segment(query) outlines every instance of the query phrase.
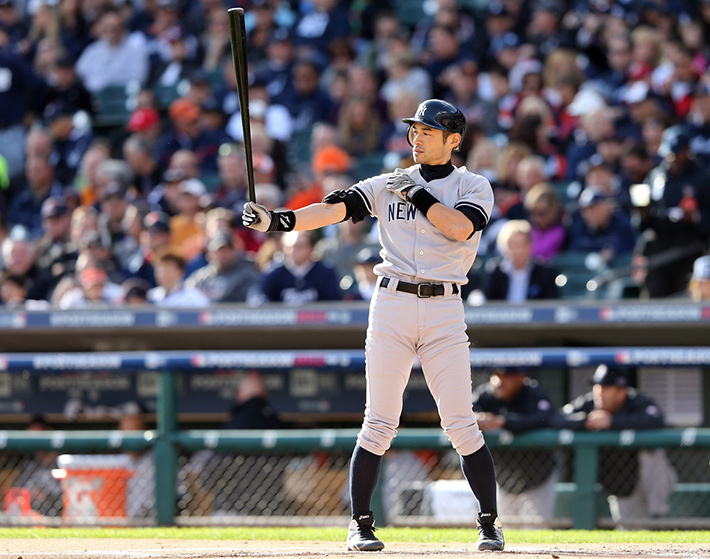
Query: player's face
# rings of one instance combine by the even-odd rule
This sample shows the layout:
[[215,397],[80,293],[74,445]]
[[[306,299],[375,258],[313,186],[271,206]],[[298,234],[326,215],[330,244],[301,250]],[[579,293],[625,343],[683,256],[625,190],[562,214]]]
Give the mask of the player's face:
[[615,413],[620,409],[624,402],[627,394],[626,388],[617,386],[606,386],[598,384],[593,385],[593,395],[595,408],[604,410],[611,413]]
[[412,151],[415,163],[434,165],[441,165],[447,163],[451,158],[451,152],[460,140],[460,134],[449,134],[445,141],[444,139],[444,132],[424,125],[419,123],[414,123],[409,132],[410,140],[413,146]]

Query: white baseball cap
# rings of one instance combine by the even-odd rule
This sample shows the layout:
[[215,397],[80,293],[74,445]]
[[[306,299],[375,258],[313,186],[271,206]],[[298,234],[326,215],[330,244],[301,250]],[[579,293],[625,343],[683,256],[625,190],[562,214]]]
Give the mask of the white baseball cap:
[[189,179],[183,180],[180,184],[179,188],[180,192],[186,193],[198,198],[207,193],[206,188],[202,181],[192,178],[194,179]]

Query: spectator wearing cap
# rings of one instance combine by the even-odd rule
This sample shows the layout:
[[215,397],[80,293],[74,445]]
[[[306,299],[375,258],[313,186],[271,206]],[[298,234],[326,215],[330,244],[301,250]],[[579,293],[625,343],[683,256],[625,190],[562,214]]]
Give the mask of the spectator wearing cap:
[[89,127],[81,126],[75,126],[74,121],[78,111],[76,107],[62,100],[58,100],[51,103],[45,108],[44,117],[52,137],[54,148],[53,158],[55,162],[55,174],[58,181],[63,185],[72,184],[79,169],[84,154],[95,138]]
[[116,305],[120,303],[120,295],[118,298],[116,293],[120,293],[120,286],[110,282],[106,271],[99,267],[95,266],[89,266],[78,272],[79,286],[69,290],[60,298],[59,305],[60,309],[68,309]]
[[157,286],[148,292],[148,300],[161,307],[180,308],[199,308],[208,306],[210,301],[204,293],[198,289],[185,286],[183,281],[186,267],[185,259],[175,249],[167,248],[157,252],[154,259],[155,273]]
[[[690,128],[684,124],[668,128],[664,133],[660,153],[665,159],[649,174],[648,185],[659,185],[652,192],[651,211],[646,221],[640,224],[641,235],[635,251],[646,261],[640,263],[649,266],[643,284],[642,295],[650,297],[664,297],[680,293],[686,289],[688,276],[691,272],[694,260],[705,253],[710,232],[710,193],[708,189],[708,171],[695,160],[691,144]],[[671,259],[665,263],[649,265],[662,254]]]
[[[482,431],[495,431],[503,429],[515,434],[533,430],[553,427],[556,413],[547,394],[523,368],[509,367],[498,367],[491,372],[489,383],[480,386],[474,391],[473,404],[477,422]],[[506,450],[492,450],[495,461],[498,486],[498,506],[501,515],[532,517],[546,522],[553,518],[556,499],[556,485],[559,475],[554,454],[549,450]]]
[[[615,522],[623,524],[624,520],[666,516],[670,507],[668,501],[677,477],[663,449],[622,449],[615,447],[600,450],[598,480],[607,495],[612,518]],[[642,394],[631,385],[636,372],[631,368],[618,365],[599,365],[594,373],[592,391],[577,398],[563,407],[558,427],[567,429],[595,431],[620,430],[659,429],[665,426],[663,414],[653,400]]]
[[202,251],[205,243],[204,214],[202,210],[207,191],[204,184],[198,179],[184,179],[178,187],[180,195],[177,202],[178,213],[170,219],[170,241],[173,246],[180,247],[183,256],[188,263],[198,256]]
[[[12,31],[8,24],[0,23],[0,70],[5,78],[6,87],[0,88],[0,154],[5,160],[8,176],[12,178],[21,175],[25,162],[24,148],[26,139],[25,116],[29,113],[41,114],[49,92],[49,85],[33,71],[22,57],[12,52],[9,46]],[[0,8],[1,12],[6,8]]]
[[126,188],[118,181],[110,181],[103,191],[100,202],[99,227],[104,233],[112,246],[123,239],[124,233],[121,224],[127,208],[129,204],[129,194]]
[[[287,106],[287,100],[292,98],[295,94],[295,87],[292,79],[293,69],[296,62],[296,54],[291,33],[288,28],[280,26],[273,31],[266,48],[266,59],[255,65],[255,75],[265,82],[271,98],[273,102]],[[226,112],[232,114],[238,105],[234,96],[236,85],[236,80],[233,65],[230,60],[223,68],[222,74],[226,89],[222,96]],[[229,99],[234,108],[230,111],[227,104]]]
[[698,258],[694,261],[692,274],[688,286],[688,292],[692,300],[699,302],[710,301],[710,256],[705,255]]
[[375,266],[382,262],[379,252],[376,248],[371,248],[367,247],[360,250],[357,254],[353,268],[356,291],[355,299],[370,301],[376,290],[378,277],[374,270]]
[[160,137],[156,151],[156,156],[162,168],[167,168],[173,155],[180,150],[186,149],[194,152],[201,173],[216,174],[218,149],[225,139],[224,135],[214,132],[205,131],[200,122],[202,111],[200,106],[192,100],[185,98],[180,98],[172,102],[168,111],[171,124],[170,129]]
[[106,274],[111,283],[110,299],[115,299],[117,291],[116,286],[121,284],[125,279],[125,274],[121,269],[114,255],[112,247],[108,239],[102,232],[97,230],[88,232],[81,236],[78,243],[79,254],[75,268],[78,275],[87,267],[97,267],[102,269]]
[[[490,137],[501,131],[497,119],[497,107],[494,103],[484,99],[479,95],[478,78],[478,65],[471,60],[463,63],[452,65],[446,71],[443,77],[450,89],[450,93],[445,99],[461,110],[466,118],[467,125],[473,130],[473,125],[478,124],[482,128],[484,135]],[[468,133],[463,141],[461,151],[466,154],[472,145]]]
[[482,293],[486,300],[502,300],[514,303],[521,303],[531,300],[553,299],[558,297],[558,290],[555,282],[556,272],[548,266],[532,259],[531,230],[529,222],[522,220],[508,220],[501,228],[497,236],[496,242],[502,258],[498,260],[492,260],[488,266],[486,275],[483,279]]
[[627,215],[618,210],[618,206],[614,198],[590,186],[583,190],[578,201],[579,210],[575,213],[568,235],[568,250],[583,253],[599,252],[605,263],[613,265],[620,257],[631,254],[635,246],[637,234],[633,228]]
[[47,157],[30,157],[25,161],[24,185],[13,198],[7,212],[8,223],[12,225],[23,225],[34,239],[42,235],[42,226],[41,209],[44,202],[49,196],[61,196],[63,185],[56,179],[54,166]]
[[75,107],[77,111],[83,111],[89,115],[94,115],[94,105],[90,94],[77,75],[75,69],[75,60],[71,55],[67,54],[58,58],[51,71],[51,80],[54,91],[54,101],[63,103]]
[[141,135],[134,133],[127,138],[123,143],[122,149],[124,158],[130,165],[134,175],[134,184],[138,192],[141,197],[147,197],[161,181],[162,174],[153,153],[153,148],[151,142]]
[[178,202],[180,195],[179,186],[182,181],[188,179],[188,175],[180,168],[170,168],[163,173],[161,182],[148,194],[147,199],[151,209],[157,211],[161,212],[169,216],[175,216],[179,211],[178,206]]
[[283,256],[283,263],[275,266],[262,277],[258,291],[250,301],[254,303],[269,302],[280,302],[292,305],[300,305],[317,301],[331,301],[342,300],[343,294],[334,268],[322,262],[315,259],[313,236],[307,231],[293,231],[281,236],[281,249]]
[[71,213],[63,197],[50,197],[43,203],[41,212],[44,234],[39,240],[36,247],[36,256],[38,266],[46,271],[52,278],[52,288],[63,277],[67,274],[73,273],[78,252],[70,237]]
[[199,269],[189,276],[185,283],[186,287],[200,289],[213,303],[222,302],[245,302],[249,294],[258,283],[260,275],[255,266],[253,261],[247,257],[243,249],[239,244],[235,245],[230,234],[226,232],[219,231],[207,241],[207,266]]
[[160,115],[157,109],[153,107],[138,107],[132,112],[126,127],[127,132],[140,138],[147,142],[151,147],[155,147],[161,132],[162,124]]
[[149,68],[148,49],[144,36],[139,32],[128,33],[123,16],[117,8],[109,8],[103,12],[96,24],[98,39],[89,45],[82,53],[76,62],[76,71],[87,89],[94,94],[109,86],[124,86],[130,82],[135,81],[141,84],[145,84],[148,77]]
[[166,249],[170,246],[170,235],[169,216],[163,212],[153,211],[145,216],[143,224],[144,228],[140,235],[140,243],[141,249],[139,256],[133,257],[131,267],[127,270],[130,277],[136,277],[141,278],[146,281],[152,286],[156,286],[156,281],[154,269],[154,256],[156,253]]
[[346,151],[335,145],[322,147],[314,155],[312,161],[313,181],[307,189],[296,193],[289,198],[284,206],[294,210],[308,205],[314,203],[320,202],[327,193],[323,188],[323,182],[326,177],[330,175],[344,175],[350,170],[351,162],[350,157]]

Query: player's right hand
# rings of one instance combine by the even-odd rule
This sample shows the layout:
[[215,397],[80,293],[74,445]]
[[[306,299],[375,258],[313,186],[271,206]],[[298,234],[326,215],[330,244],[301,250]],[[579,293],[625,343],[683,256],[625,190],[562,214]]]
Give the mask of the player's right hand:
[[254,202],[246,202],[243,207],[242,221],[245,226],[261,232],[267,232],[271,224],[271,213],[263,206]]

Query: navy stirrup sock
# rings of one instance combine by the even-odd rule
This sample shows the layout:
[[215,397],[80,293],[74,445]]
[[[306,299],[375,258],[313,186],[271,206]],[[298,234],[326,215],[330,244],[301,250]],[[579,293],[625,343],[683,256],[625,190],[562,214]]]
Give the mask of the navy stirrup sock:
[[496,484],[494,463],[489,448],[485,445],[477,451],[467,456],[461,456],[462,471],[480,505],[481,512],[497,512]]
[[351,508],[353,514],[364,514],[370,511],[371,501],[379,476],[382,459],[382,457],[374,454],[364,449],[357,445],[354,450],[351,461],[350,470],[350,488]]

